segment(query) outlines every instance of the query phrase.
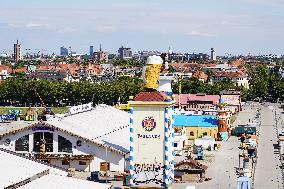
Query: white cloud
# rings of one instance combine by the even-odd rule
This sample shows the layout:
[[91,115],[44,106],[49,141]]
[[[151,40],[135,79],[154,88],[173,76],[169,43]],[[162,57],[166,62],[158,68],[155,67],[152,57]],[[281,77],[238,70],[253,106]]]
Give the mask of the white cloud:
[[194,31],[189,31],[191,32],[187,32],[186,35],[193,36],[210,37],[216,37],[216,35],[214,34],[204,32]]
[[73,33],[79,31],[77,29],[69,27],[64,27],[66,28],[62,28],[58,30],[57,31],[57,32],[62,33]]
[[34,23],[30,23],[25,25],[27,26],[25,27],[30,28],[37,28],[48,27],[49,25],[48,24]]
[[116,31],[116,27],[112,26],[99,26],[95,28],[95,31],[105,33],[109,32],[113,32]]

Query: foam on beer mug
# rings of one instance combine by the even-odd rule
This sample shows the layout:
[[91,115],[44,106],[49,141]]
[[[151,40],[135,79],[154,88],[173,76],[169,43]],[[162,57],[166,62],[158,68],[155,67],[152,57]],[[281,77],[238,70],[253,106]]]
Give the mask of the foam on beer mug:
[[158,65],[163,63],[163,61],[161,57],[160,56],[152,55],[154,56],[149,56],[147,59],[146,65],[147,64],[148,65]]

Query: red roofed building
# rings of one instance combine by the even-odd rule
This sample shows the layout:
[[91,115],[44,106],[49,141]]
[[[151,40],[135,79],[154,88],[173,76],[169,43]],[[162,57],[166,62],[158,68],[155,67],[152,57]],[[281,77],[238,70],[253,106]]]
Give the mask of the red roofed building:
[[232,80],[236,85],[237,86],[242,86],[246,88],[249,88],[249,82],[247,74],[241,71],[232,72],[228,72],[223,71],[219,72],[216,72],[210,79],[210,83],[212,84],[216,82],[222,81],[223,79],[228,78]]
[[4,65],[0,65],[0,80],[4,80],[8,78],[9,77],[11,72],[12,72],[12,69],[9,67]]
[[208,79],[208,75],[201,71],[197,71],[193,73],[192,77],[197,78],[201,81],[204,82],[206,82]]
[[243,60],[234,60],[236,61],[232,61],[230,64],[230,66],[240,68],[243,66],[244,62]]
[[88,73],[92,78],[92,76],[96,76],[100,74],[101,74],[103,69],[101,65],[95,64],[89,64],[86,69]]
[[175,98],[176,106],[180,106],[183,109],[187,111],[195,111],[196,113],[211,110],[217,110],[217,104],[219,103],[220,97],[219,95],[208,95],[200,93],[198,94],[185,94],[175,95]]

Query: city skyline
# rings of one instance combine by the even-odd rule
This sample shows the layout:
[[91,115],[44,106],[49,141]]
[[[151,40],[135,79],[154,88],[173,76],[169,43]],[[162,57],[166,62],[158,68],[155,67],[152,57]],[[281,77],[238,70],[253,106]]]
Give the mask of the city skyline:
[[208,54],[213,46],[218,56],[226,53],[237,54],[267,54],[272,53],[283,54],[284,50],[282,46],[283,21],[284,13],[280,11],[284,6],[280,0],[269,1],[265,0],[241,0],[237,2],[228,2],[224,0],[212,1],[206,0],[202,2],[179,0],[181,1],[153,1],[133,2],[129,0],[119,1],[95,1],[85,0],[78,2],[73,0],[69,1],[64,0],[59,2],[53,0],[46,2],[40,2],[33,0],[23,2],[18,0],[2,2],[0,9],[0,50],[12,51],[15,40],[19,39],[23,49],[47,49],[49,53],[58,53],[61,46],[71,46],[73,50],[79,53],[88,53],[89,46],[93,45],[95,51],[99,49],[99,44],[103,44],[103,49],[115,54],[121,45],[130,47],[134,50],[152,50],[167,51],[169,46],[176,52],[203,52]]

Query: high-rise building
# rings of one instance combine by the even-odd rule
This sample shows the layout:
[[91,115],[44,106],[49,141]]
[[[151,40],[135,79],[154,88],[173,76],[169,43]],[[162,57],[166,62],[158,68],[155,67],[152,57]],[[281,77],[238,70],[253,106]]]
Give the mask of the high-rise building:
[[215,48],[211,48],[211,54],[210,59],[215,61],[217,58],[216,57],[216,53],[214,49]]
[[16,44],[14,44],[14,60],[16,64],[20,59],[21,61],[21,44],[18,43],[18,39]]
[[94,57],[97,62],[108,62],[108,53],[103,51],[100,43],[100,47],[99,51],[94,53]]
[[93,57],[94,51],[94,46],[90,46],[89,53],[90,57]]
[[122,46],[118,49],[118,55],[120,59],[128,59],[132,58],[132,52],[131,48],[126,48]]
[[68,56],[68,48],[66,48],[63,46],[61,47],[60,48],[60,55],[63,56]]

